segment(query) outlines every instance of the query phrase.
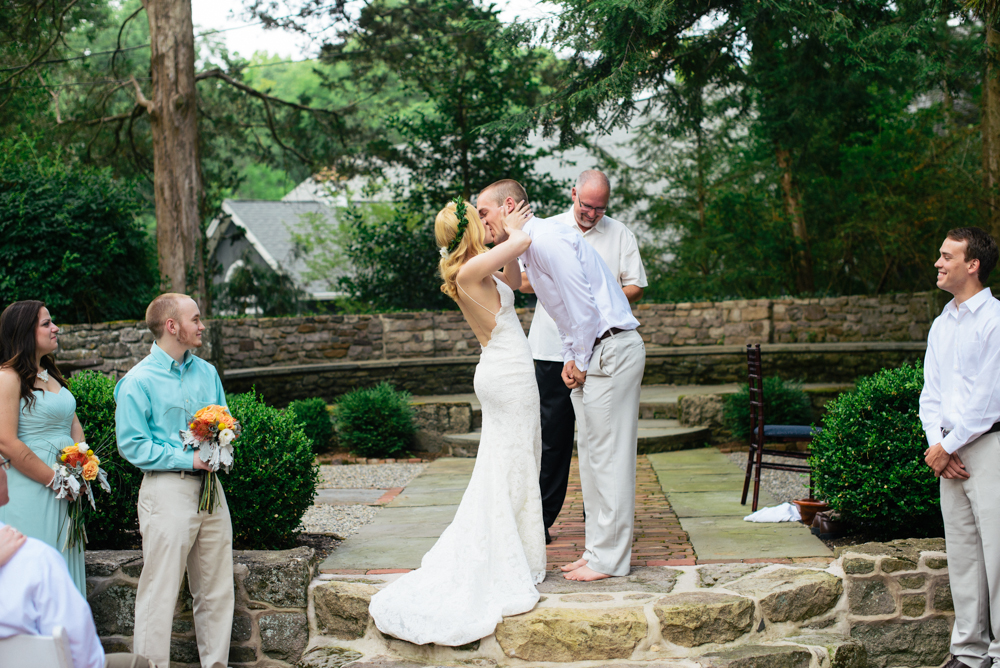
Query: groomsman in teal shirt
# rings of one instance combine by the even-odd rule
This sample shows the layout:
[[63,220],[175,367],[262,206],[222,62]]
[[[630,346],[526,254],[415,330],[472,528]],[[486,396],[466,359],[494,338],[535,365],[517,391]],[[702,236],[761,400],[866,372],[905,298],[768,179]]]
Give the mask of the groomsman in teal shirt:
[[191,353],[202,345],[203,325],[197,303],[186,295],[169,293],[157,297],[146,310],[146,323],[156,338],[149,354],[126,374],[115,388],[117,441],[120,454],[145,473],[137,501],[144,562],[136,595],[133,651],[151,659],[160,668],[168,668],[174,608],[186,568],[193,601],[194,622],[202,668],[223,668],[227,667],[234,603],[231,517],[223,490],[217,486],[220,504],[212,513],[198,511],[202,475],[208,466],[183,446],[180,434],[196,411],[209,404],[227,405],[219,374],[212,365]]

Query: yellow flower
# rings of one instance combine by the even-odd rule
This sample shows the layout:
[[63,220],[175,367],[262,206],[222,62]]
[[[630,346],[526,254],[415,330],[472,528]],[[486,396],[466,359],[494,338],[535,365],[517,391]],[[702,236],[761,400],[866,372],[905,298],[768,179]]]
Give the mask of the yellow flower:
[[83,466],[83,478],[88,481],[96,479],[99,470],[98,463],[92,460]]
[[94,455],[94,451],[92,449],[88,449],[87,454],[88,456],[92,456]]
[[60,461],[66,462],[66,454],[61,454],[59,457]]

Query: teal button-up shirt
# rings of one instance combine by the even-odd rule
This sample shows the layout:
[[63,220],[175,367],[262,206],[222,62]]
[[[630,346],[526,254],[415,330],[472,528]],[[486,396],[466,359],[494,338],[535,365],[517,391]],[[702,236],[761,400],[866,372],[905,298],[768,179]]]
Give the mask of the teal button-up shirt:
[[154,343],[149,356],[142,360],[117,383],[114,393],[116,401],[116,429],[118,448],[123,457],[143,471],[193,471],[194,450],[185,451],[180,434],[196,411],[208,405],[227,405],[221,381],[215,367],[188,351],[180,364]]

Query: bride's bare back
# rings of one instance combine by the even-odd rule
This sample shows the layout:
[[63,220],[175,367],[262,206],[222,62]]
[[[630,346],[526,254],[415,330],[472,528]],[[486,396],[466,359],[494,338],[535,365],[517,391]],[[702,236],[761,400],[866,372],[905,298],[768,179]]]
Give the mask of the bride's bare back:
[[[478,341],[484,348],[488,346],[493,330],[496,325],[496,315],[501,307],[500,295],[494,279],[495,273],[467,289],[458,283],[459,294],[458,304],[466,321],[475,334]],[[502,275],[496,274],[497,280],[503,280]]]

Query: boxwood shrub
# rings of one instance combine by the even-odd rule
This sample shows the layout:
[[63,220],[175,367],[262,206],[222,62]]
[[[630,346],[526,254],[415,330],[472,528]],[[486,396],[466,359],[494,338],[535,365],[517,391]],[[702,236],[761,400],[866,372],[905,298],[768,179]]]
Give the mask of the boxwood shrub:
[[923,459],[927,444],[918,414],[924,372],[920,364],[894,369],[885,369],[869,377],[859,379],[855,390],[841,395],[826,405],[822,434],[812,441],[810,462],[817,496],[826,500],[847,522],[878,539],[943,535],[943,527],[939,499],[939,483]]
[[383,382],[376,387],[357,389],[341,397],[335,411],[338,440],[353,454],[365,457],[380,458],[401,456],[411,447],[415,430],[409,392],[396,391],[389,383]]
[[138,533],[137,498],[143,475],[141,471],[132,465],[119,454],[115,434],[115,402],[113,394],[115,381],[95,371],[83,371],[68,379],[69,390],[77,401],[76,413],[82,424],[88,443],[99,452],[102,467],[107,471],[111,490],[110,495],[99,489],[95,492],[96,511],[90,511],[86,521],[88,540],[87,549],[130,549],[138,546],[141,540]]
[[[809,425],[814,421],[810,399],[799,382],[783,380],[776,376],[763,378],[763,386],[765,405],[765,424]],[[736,393],[723,396],[724,405],[723,420],[735,439],[749,439],[750,427],[749,386],[745,382]]]
[[243,549],[282,549],[294,546],[296,530],[305,511],[312,505],[319,476],[310,441],[290,412],[267,405],[254,389],[247,393],[227,397],[231,414],[242,424],[242,434],[236,443],[234,465],[229,474],[219,475],[225,489],[232,518],[235,547]]
[[310,439],[314,453],[326,452],[332,447],[334,434],[331,416],[326,403],[322,398],[315,397],[308,399],[292,401],[289,405],[287,410],[291,413],[296,422],[301,426],[306,435]]

